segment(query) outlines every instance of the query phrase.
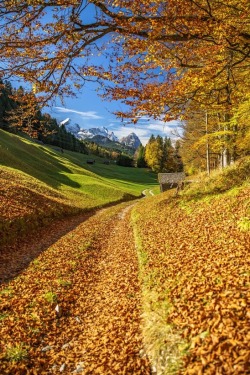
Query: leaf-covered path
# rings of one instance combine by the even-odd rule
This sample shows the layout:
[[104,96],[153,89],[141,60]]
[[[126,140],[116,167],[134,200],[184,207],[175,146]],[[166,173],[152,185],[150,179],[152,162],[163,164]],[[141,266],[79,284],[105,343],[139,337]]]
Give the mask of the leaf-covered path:
[[[2,285],[1,289],[0,334],[1,338],[0,357],[0,374],[70,374],[74,373],[111,375],[116,374],[150,374],[150,366],[144,353],[140,328],[140,288],[138,278],[138,268],[132,228],[129,223],[129,214],[130,208],[127,203],[103,210],[90,217],[51,245],[35,259],[25,271],[11,281]],[[47,232],[47,240],[54,234]],[[59,309],[58,317],[55,310],[56,305]]]

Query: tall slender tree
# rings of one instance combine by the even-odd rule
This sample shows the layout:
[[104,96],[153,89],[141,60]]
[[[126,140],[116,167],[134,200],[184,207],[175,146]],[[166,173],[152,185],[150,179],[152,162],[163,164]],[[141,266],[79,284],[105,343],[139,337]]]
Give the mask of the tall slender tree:
[[147,164],[145,160],[145,147],[142,145],[140,145],[137,151],[137,155],[136,162],[138,168],[144,168],[148,165]]
[[162,170],[163,156],[163,144],[161,136],[157,136],[156,139],[151,138],[146,146],[145,153],[145,159],[148,166],[155,172],[159,172]]

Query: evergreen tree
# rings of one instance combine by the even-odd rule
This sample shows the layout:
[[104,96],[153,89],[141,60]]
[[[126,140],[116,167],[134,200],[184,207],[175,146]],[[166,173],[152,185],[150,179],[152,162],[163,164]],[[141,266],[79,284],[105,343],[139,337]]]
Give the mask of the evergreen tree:
[[142,145],[140,145],[137,152],[137,160],[136,158],[137,163],[137,167],[139,168],[143,168],[147,167],[147,164],[145,160],[145,147]]
[[86,145],[81,141],[77,139],[74,135],[66,131],[65,126],[58,126],[56,119],[52,118],[49,114],[41,114],[40,121],[41,126],[43,129],[43,133],[39,135],[39,139],[45,143],[51,144],[67,150],[75,151],[87,154],[88,153]]
[[181,145],[179,140],[177,140],[175,144],[175,150],[174,154],[175,166],[176,166],[175,171],[178,172],[182,172],[184,168],[184,167],[181,155],[180,154],[180,149]]
[[117,159],[117,165],[128,167],[132,167],[133,165],[133,159],[130,157],[126,155],[122,154],[120,154]]
[[0,128],[10,131],[10,127],[7,118],[7,113],[16,107],[16,103],[15,102],[12,98],[12,93],[13,95],[11,83],[7,81],[6,80],[4,84],[2,80],[0,80]]
[[164,142],[164,163],[163,172],[175,172],[176,166],[175,168],[174,153],[174,149],[172,145],[171,139],[169,137],[165,137]]
[[153,143],[155,140],[155,136],[152,134],[149,139],[148,143]]
[[149,141],[145,149],[145,159],[149,167],[155,172],[179,172],[183,170],[183,166],[181,158],[179,154],[180,145],[177,141],[174,148],[170,138],[166,137],[163,142],[163,137],[158,135],[156,138],[151,136]]

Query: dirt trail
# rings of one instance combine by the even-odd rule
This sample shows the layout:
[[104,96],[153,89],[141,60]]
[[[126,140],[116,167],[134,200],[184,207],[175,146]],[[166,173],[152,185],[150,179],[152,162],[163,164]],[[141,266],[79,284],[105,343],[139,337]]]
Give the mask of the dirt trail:
[[95,374],[150,374],[147,361],[143,356],[142,338],[140,332],[140,291],[138,281],[138,271],[137,262],[134,245],[133,234],[127,218],[128,210],[126,209],[117,215],[117,221],[110,232],[108,238],[104,235],[96,245],[95,251],[98,253],[98,263],[95,259],[95,269],[94,271],[97,276],[94,282],[89,289],[87,294],[83,296],[83,302],[86,307],[85,314],[86,318],[83,324],[87,343],[84,357],[84,361],[89,372]]
[[[56,374],[113,375],[117,374],[130,375],[147,375],[151,374],[149,362],[143,350],[140,314],[141,302],[137,260],[132,229],[129,223],[130,207],[119,206],[102,210],[79,225],[53,244],[37,258],[36,265],[28,268],[17,278],[5,285],[12,290],[12,299],[5,297],[5,311],[9,311],[4,326],[0,327],[0,335],[5,346],[0,347],[0,374],[28,374]],[[6,356],[6,346],[20,342],[20,336],[27,347],[27,356],[19,362],[10,361]],[[57,297],[56,302],[49,304],[44,297],[44,291],[49,287]],[[56,316],[54,309],[56,304],[60,307],[60,317]],[[34,326],[34,314],[37,314],[36,323]],[[31,332],[26,328],[32,326]],[[33,295],[32,306],[30,302]],[[61,280],[58,285],[59,275]]]

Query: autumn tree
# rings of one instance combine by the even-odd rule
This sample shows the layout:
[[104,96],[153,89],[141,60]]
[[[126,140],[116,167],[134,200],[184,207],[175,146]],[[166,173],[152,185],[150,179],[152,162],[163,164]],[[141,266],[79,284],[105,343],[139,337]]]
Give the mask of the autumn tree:
[[[250,49],[249,0],[225,0],[175,0],[161,1],[135,0],[131,1],[117,0],[63,0],[59,2],[34,0],[28,1],[0,1],[0,14],[1,18],[0,31],[0,54],[1,58],[0,75],[6,78],[14,75],[32,83],[34,91],[41,93],[39,98],[43,101],[55,96],[72,95],[83,86],[86,80],[99,80],[104,86],[104,95],[112,99],[119,99],[131,108],[125,113],[117,110],[117,116],[133,118],[135,122],[140,116],[148,115],[165,121],[179,117],[186,118],[190,115],[189,107],[191,102],[193,111],[205,111],[209,109],[218,113],[226,131],[230,131],[231,121],[241,111],[239,107],[250,90],[249,65]],[[106,57],[105,64],[98,57],[99,53]],[[232,138],[236,143],[238,139]]]
[[[127,1],[93,0],[86,1],[70,0],[63,0],[58,4],[52,1],[31,0],[33,1],[1,1],[0,13],[1,17],[1,55],[5,64],[1,69],[4,74],[16,74],[32,82],[38,91],[61,94],[73,92],[68,79],[74,79],[77,88],[81,81],[93,77],[109,78],[113,66],[119,69],[115,77],[123,85],[113,93],[129,101],[128,96],[138,99],[131,105],[138,109],[145,110],[153,115],[171,112],[178,113],[188,99],[195,99],[202,104],[205,99],[210,103],[230,104],[236,101],[246,89],[242,84],[247,77],[249,53],[249,1],[184,0],[152,1],[144,0]],[[101,48],[111,41],[113,47],[110,53],[110,64],[106,72],[100,67],[86,64],[92,54],[107,53]],[[131,83],[127,88],[123,86],[124,80]],[[120,54],[119,45],[125,53],[124,57]],[[148,91],[142,90],[142,86],[147,87]],[[159,70],[154,74],[154,68]],[[151,105],[148,98],[152,100]]]
[[231,128],[233,128],[236,133],[237,131],[237,136],[235,140],[235,148],[238,155],[250,155],[250,120],[249,122],[250,116],[250,93],[248,93],[245,98],[238,106],[230,120],[230,124]]
[[221,113],[218,109],[200,110],[191,110],[187,120],[181,124],[182,132],[178,132],[181,138],[181,154],[187,171],[207,170],[209,175],[211,169],[222,168],[230,164],[243,155],[247,155],[249,151],[249,127],[247,119],[249,115],[249,100],[246,94],[246,99],[239,105],[237,110],[230,120],[225,113]]
[[148,166],[155,172],[179,172],[183,170],[183,165],[181,157],[179,151],[180,146],[178,140],[175,146],[172,145],[171,139],[167,137],[163,140],[163,138],[158,135],[157,137],[151,136],[145,148],[145,160]]
[[[216,168],[219,164],[220,160],[220,156],[223,152],[224,142],[223,144],[222,138],[224,139],[225,134],[223,132],[219,133],[218,122],[217,116],[213,116],[204,111],[193,111],[185,122],[182,123],[182,131],[180,152],[184,162],[186,171],[191,174],[195,172],[206,170],[209,174],[211,169]],[[217,139],[213,136],[217,131]]]
[[180,144],[179,140],[176,141],[174,145],[173,145],[171,140],[169,137],[165,137],[163,145],[163,166],[162,171],[165,172],[182,172],[183,170],[183,163],[182,158],[180,155]]
[[8,122],[9,126],[13,128],[28,134],[31,138],[38,138],[38,132],[40,127],[40,123],[38,118],[39,110],[37,103],[37,100],[34,94],[29,92],[25,92],[22,86],[20,86],[13,95],[13,97],[15,100],[15,107],[8,111],[7,112],[6,118]]
[[156,138],[152,137],[151,138],[146,146],[145,151],[145,160],[148,166],[155,172],[159,172],[162,170],[163,160],[163,141],[161,137],[157,136]]

